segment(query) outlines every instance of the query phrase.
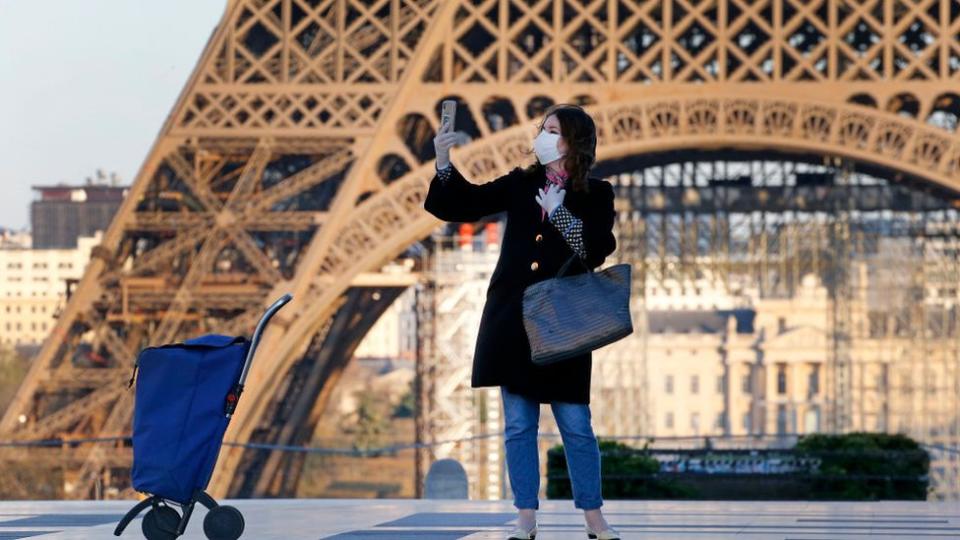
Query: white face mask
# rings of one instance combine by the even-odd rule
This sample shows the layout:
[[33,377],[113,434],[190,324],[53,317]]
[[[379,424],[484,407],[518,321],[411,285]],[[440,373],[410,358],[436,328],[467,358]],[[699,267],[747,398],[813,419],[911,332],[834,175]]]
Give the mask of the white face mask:
[[534,140],[534,150],[540,163],[544,165],[560,159],[564,155],[558,148],[558,143],[561,138],[561,134],[552,133],[542,130]]

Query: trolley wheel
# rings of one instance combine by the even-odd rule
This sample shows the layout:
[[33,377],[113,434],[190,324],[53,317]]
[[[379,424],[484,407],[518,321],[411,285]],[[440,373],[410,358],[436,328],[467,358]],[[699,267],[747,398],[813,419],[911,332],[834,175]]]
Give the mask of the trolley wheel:
[[241,535],[244,529],[245,524],[244,519],[240,511],[236,508],[232,506],[225,506],[221,505],[210,510],[205,517],[203,524],[204,532],[208,539],[213,540],[237,540]]
[[151,509],[146,513],[142,521],[142,531],[147,540],[174,540],[178,536],[176,532],[180,521],[180,516],[177,511],[168,506],[160,506]]

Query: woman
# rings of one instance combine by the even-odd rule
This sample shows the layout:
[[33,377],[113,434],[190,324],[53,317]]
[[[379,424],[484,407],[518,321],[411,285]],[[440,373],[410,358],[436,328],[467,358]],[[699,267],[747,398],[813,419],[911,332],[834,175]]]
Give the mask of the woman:
[[587,175],[595,161],[596,131],[592,118],[579,106],[560,104],[548,108],[533,146],[538,162],[525,169],[517,167],[498,179],[481,185],[469,183],[449,161],[449,153],[459,136],[444,125],[435,139],[437,173],[431,182],[423,207],[441,220],[467,223],[505,210],[507,218],[499,259],[490,280],[473,361],[471,387],[500,386],[503,400],[507,467],[518,513],[518,526],[509,539],[526,540],[535,538],[540,476],[537,440],[540,403],[550,403],[563,440],[576,507],[584,511],[588,537],[601,540],[619,539],[619,534],[609,527],[602,514],[599,447],[592,429],[589,402],[591,359],[590,353],[547,366],[533,365],[522,316],[522,295],[526,286],[555,276],[562,265],[576,253],[585,264],[572,264],[567,276],[600,266],[617,245],[612,231],[615,215],[613,189],[609,182]]

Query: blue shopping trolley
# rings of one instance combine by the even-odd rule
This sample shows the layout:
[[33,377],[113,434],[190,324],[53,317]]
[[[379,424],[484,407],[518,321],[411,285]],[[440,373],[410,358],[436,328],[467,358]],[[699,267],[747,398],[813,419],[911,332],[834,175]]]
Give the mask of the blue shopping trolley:
[[[258,323],[251,339],[214,334],[201,336],[176,344],[147,347],[140,352],[135,365],[136,384],[132,441],[133,449],[132,486],[139,492],[151,495],[129,511],[117,525],[114,534],[120,536],[129,523],[145,509],[150,508],[142,522],[142,530],[147,540],[173,540],[184,533],[195,505],[198,501],[209,510],[204,519],[204,532],[210,540],[237,540],[245,529],[243,516],[236,507],[220,505],[205,491],[212,474],[227,426],[239,400],[249,368],[262,333],[268,322],[293,296],[286,294],[271,305]],[[182,514],[173,507],[181,506]]]

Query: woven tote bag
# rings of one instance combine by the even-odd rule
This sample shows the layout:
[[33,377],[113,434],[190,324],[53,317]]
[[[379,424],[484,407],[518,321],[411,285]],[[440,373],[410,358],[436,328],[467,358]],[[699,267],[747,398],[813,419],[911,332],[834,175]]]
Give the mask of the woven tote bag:
[[524,326],[530,345],[533,363],[540,365],[547,365],[589,352],[627,336],[634,332],[629,307],[631,283],[631,266],[625,263],[611,266],[595,273],[584,264],[587,273],[570,276],[563,276],[576,258],[583,265],[582,259],[575,253],[560,269],[556,277],[532,284],[525,289],[522,302]]

